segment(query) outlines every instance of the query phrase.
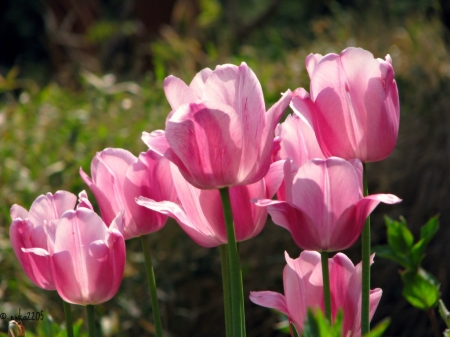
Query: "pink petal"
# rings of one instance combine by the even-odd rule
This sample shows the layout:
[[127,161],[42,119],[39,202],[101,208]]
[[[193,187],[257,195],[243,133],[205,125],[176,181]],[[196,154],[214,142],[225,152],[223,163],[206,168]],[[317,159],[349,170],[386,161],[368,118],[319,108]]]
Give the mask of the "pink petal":
[[149,147],[149,149],[157,153],[162,156],[163,156],[170,147],[170,146],[167,142],[165,135],[165,131],[163,130],[156,130],[150,133],[144,132],[142,134],[142,139],[145,144]]
[[234,110],[228,106],[214,102],[204,102],[200,104],[194,103],[180,107],[167,123],[166,132],[166,138],[172,150],[189,171],[185,171],[183,167],[179,167],[184,177],[192,184],[199,188],[208,189],[234,185],[241,179],[238,175],[242,148],[242,127]]
[[166,223],[167,217],[161,214],[140,206],[136,203],[135,199],[142,196],[158,201],[167,200],[172,201],[176,199],[176,195],[170,171],[169,161],[165,158],[150,150],[140,154],[138,160],[128,167],[124,183],[124,197],[127,208],[132,216],[133,220],[126,225],[124,235],[125,239],[145,235],[160,230]]
[[293,239],[297,245],[303,249],[310,250],[326,250],[327,246],[326,243],[329,239],[327,235],[319,230],[319,229],[308,215],[294,206],[286,202],[267,199],[260,199],[255,202],[256,206],[266,207],[274,223],[288,230],[291,234]]
[[[91,243],[98,240],[106,239],[107,227],[99,216],[91,210],[84,208],[80,208],[75,211],[68,211],[61,218],[57,226],[53,259],[53,264],[55,269],[54,278],[58,293],[61,297],[69,302],[84,305],[88,304],[101,303],[97,300],[106,296],[105,285],[104,279],[110,279],[110,274],[102,264],[104,263],[99,261],[89,254],[89,250]],[[103,285],[99,284],[100,280]]]
[[201,222],[193,222],[188,216],[182,207],[172,202],[166,201],[157,202],[153,200],[141,197],[135,201],[140,205],[174,218],[185,232],[191,237],[191,239],[201,246],[208,248],[217,246],[227,242],[226,237],[220,237],[212,230],[204,217],[202,218],[199,217]]
[[284,290],[286,300],[286,304],[289,311],[289,317],[294,322],[299,333],[301,333],[307,314],[308,308],[318,308],[323,307],[323,292],[322,287],[312,284],[309,279],[312,273],[320,263],[320,253],[305,251],[301,253],[299,258],[293,260],[285,253],[287,264],[283,272]]
[[281,143],[280,158],[291,158],[298,167],[302,166],[306,162],[314,158],[325,158],[321,151],[313,129],[302,120],[302,119],[295,115],[288,115],[284,123],[280,124],[279,132],[278,134],[282,139]]
[[10,215],[13,221],[14,219],[20,218],[23,220],[29,217],[29,214],[27,210],[21,206],[16,204],[14,204],[10,209]]
[[204,90],[205,90],[205,84],[207,80],[209,77],[213,72],[210,68],[204,68],[198,73],[196,75],[191,82],[189,86],[198,98],[202,98]]
[[78,204],[77,208],[80,207],[89,208],[87,209],[93,210],[93,207],[88,198],[87,194],[85,190],[82,190],[78,195]]
[[313,76],[315,68],[317,64],[323,57],[321,54],[309,54],[306,58],[306,60],[305,61],[307,70],[310,77],[310,78]]
[[45,195],[40,195],[33,203],[30,208],[29,218],[35,226],[43,225],[44,221],[50,222],[52,220],[59,219],[64,212],[68,210],[72,210],[75,206],[77,199],[75,195],[69,192],[65,191],[57,191],[53,196],[50,192]]
[[293,188],[292,192],[293,198],[293,204],[307,214],[315,223],[318,230],[323,233],[331,233],[334,225],[341,214],[351,205],[359,201],[360,184],[358,180],[358,176],[353,166],[345,160],[334,157],[326,160],[315,159],[304,164],[298,171],[293,180]]
[[193,102],[200,98],[194,90],[188,86],[180,79],[171,75],[166,77],[164,81],[164,91],[167,99],[173,111],[174,111],[184,104]]
[[249,297],[252,302],[256,304],[264,307],[271,308],[277,310],[286,315],[289,316],[289,312],[286,306],[285,298],[282,294],[271,291],[251,291]]
[[[14,220],[10,227],[9,233],[11,245],[23,269],[32,282],[43,289],[50,290],[54,290],[55,287],[51,273],[50,262],[48,255],[43,252],[47,252],[47,240],[42,226],[36,227],[27,219],[23,220],[19,218]],[[39,254],[33,254],[33,252],[37,252]]]

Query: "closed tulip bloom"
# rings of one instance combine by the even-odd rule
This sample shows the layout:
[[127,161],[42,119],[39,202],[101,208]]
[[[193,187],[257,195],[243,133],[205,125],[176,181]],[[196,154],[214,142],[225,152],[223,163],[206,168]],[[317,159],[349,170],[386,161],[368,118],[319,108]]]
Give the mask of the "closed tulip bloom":
[[23,269],[29,278],[39,287],[48,290],[55,290],[55,285],[51,274],[50,261],[48,256],[41,256],[27,253],[22,251],[31,248],[39,248],[53,252],[54,238],[57,223],[64,212],[74,209],[77,199],[74,194],[64,191],[57,191],[54,195],[50,193],[38,197],[32,204],[29,212],[22,207],[16,204],[11,207],[10,213],[13,220],[9,233],[12,247]]
[[[266,307],[275,309],[288,316],[290,322],[294,324],[301,336],[307,315],[308,308],[324,310],[321,258],[319,253],[311,251],[303,251],[298,259],[292,259],[285,253],[287,264],[283,271],[284,294],[268,291],[250,292],[250,300],[254,303]],[[343,310],[343,319],[342,336],[349,337],[361,337],[360,317],[361,297],[361,262],[355,267],[349,258],[341,252],[328,260],[330,277],[331,309],[332,318],[335,319],[339,310]],[[370,319],[372,318],[381,298],[382,290],[377,288],[370,291]]]
[[371,53],[359,48],[347,48],[340,55],[334,54],[328,54],[324,56],[317,54],[310,54],[306,59],[306,66],[311,80],[310,87],[310,96],[305,92],[293,98],[293,104],[301,111],[305,111],[312,116],[314,127],[321,148],[326,157],[335,156],[349,160],[357,158],[364,162],[370,162],[379,161],[388,157],[393,150],[397,140],[399,125],[399,105],[398,92],[393,70],[391,57],[387,55],[385,60],[375,59]]
[[312,160],[303,165],[293,174],[288,166],[285,170],[285,176],[286,200],[256,200],[256,204],[262,207],[267,207],[274,223],[289,230],[296,244],[303,249],[321,251],[335,251],[347,249],[357,240],[360,235],[367,217],[380,202],[392,204],[402,201],[392,194],[376,194],[363,197],[362,174],[362,163],[358,160],[349,162],[340,158],[332,157],[325,160],[319,159]]
[[291,99],[290,89],[266,112],[261,86],[253,71],[243,62],[239,67],[229,64],[218,66],[213,72],[205,71],[197,76],[197,80],[188,87],[180,80],[172,76],[166,78],[164,84],[166,96],[173,110],[166,121],[166,130],[143,135],[144,142],[152,149],[163,155],[177,165],[185,179],[194,186],[201,189],[218,189],[224,187],[252,184],[263,178],[267,172],[271,162],[273,134],[277,123]]
[[165,224],[168,217],[135,204],[135,199],[140,196],[148,197],[159,201],[164,200],[174,200],[175,192],[169,168],[169,161],[163,157],[152,151],[144,152],[137,158],[127,150],[108,148],[96,154],[91,163],[91,179],[80,167],[80,175],[93,192],[98,202],[105,223],[110,224],[120,210],[124,210],[124,238],[128,239],[160,230]]
[[123,212],[119,213],[112,223],[109,228],[95,212],[88,208],[79,207],[75,210],[70,210],[65,212],[58,221],[54,235],[54,245],[51,251],[39,247],[26,249],[31,256],[38,256],[47,257],[51,262],[51,272],[56,290],[62,299],[67,302],[80,305],[97,304],[105,302],[112,298],[119,288],[123,275],[125,263],[125,246],[124,239],[121,233],[123,229]]
[[[198,244],[205,247],[213,247],[227,243],[226,231],[220,194],[219,190],[202,190],[195,187],[186,181],[176,166],[172,164],[171,171],[178,197],[178,202],[163,201],[159,202],[143,197],[138,198],[137,203],[150,209],[173,217],[187,234]],[[256,183],[244,186],[230,187],[229,192],[236,236],[236,241],[243,241],[253,237],[260,233],[264,226],[267,218],[267,211],[252,204],[250,200],[259,196],[266,198],[271,198],[280,185],[283,178],[283,169],[284,161],[280,161],[273,164],[264,178]]]

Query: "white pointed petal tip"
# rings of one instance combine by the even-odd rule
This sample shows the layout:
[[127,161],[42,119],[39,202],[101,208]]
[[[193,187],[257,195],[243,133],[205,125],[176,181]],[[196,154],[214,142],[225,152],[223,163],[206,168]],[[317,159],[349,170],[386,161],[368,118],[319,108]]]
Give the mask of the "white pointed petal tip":
[[32,248],[24,249],[26,248],[21,248],[22,252],[27,253],[36,254],[34,255],[43,256],[50,256],[49,252],[46,250],[42,248]]

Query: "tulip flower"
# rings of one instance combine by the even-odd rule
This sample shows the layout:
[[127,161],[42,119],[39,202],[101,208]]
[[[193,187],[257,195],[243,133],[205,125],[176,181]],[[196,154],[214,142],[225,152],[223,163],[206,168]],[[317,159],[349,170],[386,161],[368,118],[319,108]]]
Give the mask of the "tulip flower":
[[[223,210],[219,190],[201,190],[188,183],[175,165],[171,164],[171,171],[178,197],[178,202],[163,201],[159,202],[143,197],[138,198],[137,203],[150,209],[173,217],[187,234],[198,244],[205,247],[213,247],[227,243],[227,238]],[[237,241],[243,241],[251,238],[260,233],[264,226],[267,218],[267,211],[254,205],[250,200],[256,198],[271,198],[280,185],[283,178],[283,167],[286,161],[279,161],[272,164],[268,172],[264,178],[253,184],[229,188],[230,199]]]
[[147,209],[136,204],[135,198],[143,196],[157,200],[174,200],[175,194],[169,168],[169,161],[151,150],[142,154],[137,158],[127,150],[108,148],[96,154],[91,163],[91,170],[92,180],[80,167],[80,175],[93,192],[98,202],[105,223],[111,223],[119,211],[124,210],[124,237],[127,239],[148,234],[159,230],[166,224],[167,216]]
[[388,157],[393,150],[397,140],[399,125],[399,103],[398,94],[391,57],[387,55],[385,60],[375,59],[371,53],[359,48],[347,48],[340,55],[334,54],[328,54],[324,56],[317,54],[310,54],[306,59],[306,67],[311,80],[310,87],[310,97],[305,90],[294,92],[292,103],[296,110],[311,115],[313,120],[313,125],[321,148],[326,157],[335,156],[349,160],[357,158],[364,162],[370,162],[379,161]]
[[319,159],[312,160],[303,165],[292,176],[290,168],[286,164],[285,176],[286,200],[255,200],[257,206],[267,207],[269,213],[276,224],[289,230],[296,244],[303,249],[321,251],[334,251],[343,250],[351,246],[361,234],[365,220],[379,203],[395,204],[402,200],[391,194],[376,194],[363,197],[362,174],[362,163],[358,160],[348,162],[340,158],[332,157],[325,160]]
[[10,238],[12,247],[23,269],[27,275],[37,286],[46,290],[55,290],[55,286],[51,272],[51,263],[48,256],[42,256],[26,253],[22,249],[40,248],[53,253],[54,237],[57,223],[64,212],[74,209],[77,199],[75,195],[69,192],[63,191],[57,191],[54,195],[50,193],[38,197],[32,204],[29,212],[22,207],[16,204],[11,207],[10,214],[13,220],[10,230]]
[[[301,336],[309,308],[324,310],[321,258],[319,253],[311,251],[303,251],[298,259],[291,259],[286,252],[285,256],[287,264],[283,273],[284,295],[270,291],[250,292],[250,300],[255,304],[275,309],[288,316],[290,322],[294,324],[297,330]],[[334,321],[339,310],[343,310],[343,321],[342,336],[351,337],[361,337],[360,317],[361,297],[361,262],[355,267],[348,257],[342,253],[338,253],[332,258],[328,259],[330,275],[330,281],[332,308],[332,317]],[[378,288],[370,291],[370,319],[372,318],[381,298],[382,290]]]
[[239,67],[228,64],[219,66],[213,71],[203,70],[188,88],[180,79],[170,76],[164,80],[164,87],[166,96],[173,110],[167,119],[165,132],[160,130],[150,134],[144,133],[143,140],[151,149],[163,155],[177,165],[184,178],[198,189],[218,189],[226,187],[252,184],[262,179],[268,171],[271,162],[273,134],[277,123],[291,99],[291,93],[289,89],[276,104],[266,112],[261,86],[253,71],[243,62]]

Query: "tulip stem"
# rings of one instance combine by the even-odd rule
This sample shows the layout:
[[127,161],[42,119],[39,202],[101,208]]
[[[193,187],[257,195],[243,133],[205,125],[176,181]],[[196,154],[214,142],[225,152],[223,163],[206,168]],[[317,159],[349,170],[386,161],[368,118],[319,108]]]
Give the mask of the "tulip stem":
[[89,337],[96,337],[95,326],[95,317],[94,306],[92,305],[87,305],[86,307],[87,311],[88,323],[88,327]]
[[227,245],[221,245],[220,250],[222,270],[222,281],[223,285],[224,305],[225,318],[226,332],[226,337],[230,337],[232,329],[232,316],[231,299],[230,294],[231,296],[230,282],[229,263]]
[[[369,303],[370,287],[370,260],[371,244],[370,221],[370,216],[368,216],[365,223],[362,233],[362,292],[361,315],[361,331],[362,335],[366,334],[370,332],[369,308],[370,302]],[[363,167],[363,180],[364,196],[368,196],[367,172],[366,168],[366,164],[364,162]]]
[[325,312],[325,316],[331,324],[332,323],[331,304],[330,282],[329,274],[328,253],[329,252],[323,251],[319,254],[321,254],[321,262],[322,268],[323,284],[324,298]]
[[147,276],[150,293],[151,297],[153,316],[155,328],[156,336],[158,337],[162,337],[163,333],[161,320],[159,307],[157,295],[157,291],[155,277],[152,262],[150,246],[148,235],[140,236],[145,262]]
[[63,299],[63,303],[65,316],[66,327],[67,337],[74,337],[73,328],[73,323],[72,319],[71,308],[70,304],[66,302]]
[[230,276],[231,304],[232,337],[245,337],[245,317],[243,299],[243,289],[239,255],[236,242],[235,230],[234,228],[229,193],[228,188],[221,188],[220,192],[225,219],[227,238],[228,257]]

